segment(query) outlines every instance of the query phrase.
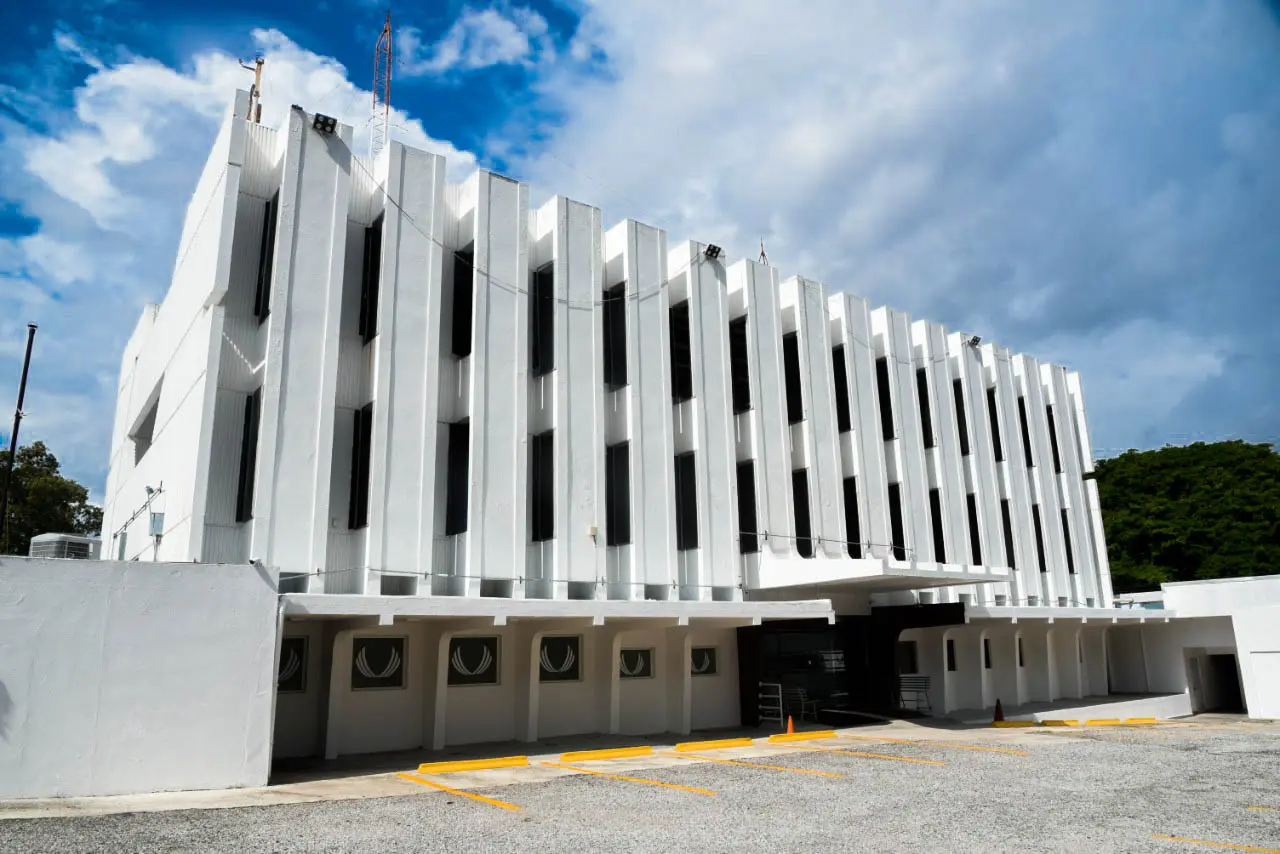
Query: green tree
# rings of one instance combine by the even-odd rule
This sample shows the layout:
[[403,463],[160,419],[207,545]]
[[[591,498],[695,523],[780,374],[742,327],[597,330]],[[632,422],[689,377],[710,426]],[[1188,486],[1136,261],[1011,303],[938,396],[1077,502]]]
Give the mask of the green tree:
[[1280,458],[1271,445],[1230,441],[1141,451],[1133,450],[1098,463],[1096,473],[1115,592],[1128,592],[1156,589],[1160,583],[1280,573]]
[[[103,509],[88,503],[88,490],[77,482],[63,476],[57,459],[41,441],[17,449],[9,493],[10,500],[3,540],[0,544],[0,553],[26,555],[32,537],[46,533],[100,534]],[[8,462],[9,453],[7,449],[0,450],[0,488],[3,488],[3,472]]]

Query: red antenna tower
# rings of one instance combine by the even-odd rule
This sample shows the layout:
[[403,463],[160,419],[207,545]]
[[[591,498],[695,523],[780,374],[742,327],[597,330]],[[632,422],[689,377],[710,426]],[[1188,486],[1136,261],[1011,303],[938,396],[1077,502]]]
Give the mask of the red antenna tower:
[[373,96],[371,118],[370,161],[373,161],[385,146],[389,137],[390,92],[392,72],[392,42],[391,15],[389,10],[375,48],[374,65]]

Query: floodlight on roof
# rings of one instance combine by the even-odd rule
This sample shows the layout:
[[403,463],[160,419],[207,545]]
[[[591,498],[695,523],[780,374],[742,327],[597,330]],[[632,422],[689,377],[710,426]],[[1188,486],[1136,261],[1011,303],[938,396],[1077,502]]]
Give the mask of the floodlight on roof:
[[707,260],[717,260],[722,254],[722,248],[713,244],[709,244],[704,251],[704,255]]
[[313,118],[313,128],[319,132],[327,135],[335,132],[337,124],[337,120],[332,117],[317,113]]
[[981,337],[977,335],[974,335],[969,338],[967,343],[971,346],[976,347],[981,343]]

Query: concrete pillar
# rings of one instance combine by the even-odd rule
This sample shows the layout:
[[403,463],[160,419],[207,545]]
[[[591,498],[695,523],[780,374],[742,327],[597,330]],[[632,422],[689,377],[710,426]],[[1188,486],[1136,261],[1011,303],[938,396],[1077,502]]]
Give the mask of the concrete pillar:
[[686,735],[691,731],[692,709],[692,680],[691,669],[692,637],[687,624],[667,628],[666,648],[667,688],[667,731]]

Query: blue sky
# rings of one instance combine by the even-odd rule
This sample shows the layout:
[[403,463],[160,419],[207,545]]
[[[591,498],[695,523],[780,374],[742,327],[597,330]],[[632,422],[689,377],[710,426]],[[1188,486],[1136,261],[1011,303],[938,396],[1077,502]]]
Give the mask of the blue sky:
[[[783,275],[797,273],[1080,370],[1098,454],[1203,439],[1280,440],[1280,5],[1262,0],[1163,0],[1030,5],[1020,0],[811,0],[800,6],[769,1],[561,0],[554,3],[396,3],[395,136],[446,154],[455,180],[479,164],[602,207],[607,224],[630,216],[753,258],[762,235]],[[295,102],[361,126],[367,119],[373,45],[386,7],[354,0],[294,3],[56,2],[0,5],[0,421],[14,400],[26,322],[40,323],[22,439],[44,439],[98,498],[105,480],[120,354],[144,303],[163,298],[186,204],[231,91],[250,82],[235,60],[265,53],[264,108],[269,123]]]

